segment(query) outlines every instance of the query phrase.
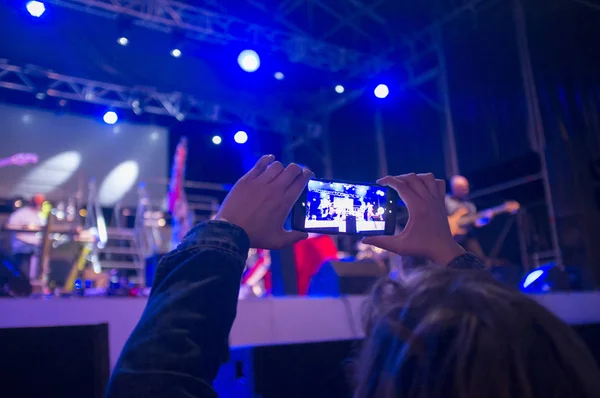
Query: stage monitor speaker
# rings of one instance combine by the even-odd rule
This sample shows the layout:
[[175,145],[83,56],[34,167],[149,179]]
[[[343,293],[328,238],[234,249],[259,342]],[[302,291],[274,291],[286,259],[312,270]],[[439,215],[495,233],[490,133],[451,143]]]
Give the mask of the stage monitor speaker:
[[32,286],[28,278],[22,274],[18,268],[9,257],[0,253],[0,297],[9,295],[24,296],[29,296],[32,292]]
[[324,263],[312,278],[309,286],[308,293],[309,296],[330,296],[337,297],[341,295],[362,295],[368,293],[373,284],[380,278],[385,276],[387,272],[383,264],[371,259],[365,259],[357,261],[329,261]]

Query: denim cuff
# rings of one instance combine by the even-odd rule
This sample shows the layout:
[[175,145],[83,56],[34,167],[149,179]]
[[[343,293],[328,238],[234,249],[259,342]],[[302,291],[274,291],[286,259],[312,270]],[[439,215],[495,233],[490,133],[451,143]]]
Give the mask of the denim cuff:
[[484,269],[484,265],[474,254],[467,252],[453,259],[448,265],[448,267],[459,269]]
[[225,250],[245,259],[247,257],[250,245],[249,237],[243,229],[229,222],[212,220],[200,223],[194,226],[188,233],[184,239],[182,246],[186,246],[193,245],[197,247],[212,247]]

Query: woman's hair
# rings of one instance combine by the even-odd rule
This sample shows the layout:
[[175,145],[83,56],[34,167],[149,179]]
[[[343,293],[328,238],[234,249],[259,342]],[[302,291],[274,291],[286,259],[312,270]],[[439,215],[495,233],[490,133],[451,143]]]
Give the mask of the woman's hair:
[[385,280],[375,286],[371,297],[366,303],[364,320],[367,336],[356,364],[356,398],[395,397],[404,398],[600,398],[600,370],[582,341],[571,328],[534,300],[497,282],[486,272],[478,270],[457,270],[444,267],[420,269],[401,281]]

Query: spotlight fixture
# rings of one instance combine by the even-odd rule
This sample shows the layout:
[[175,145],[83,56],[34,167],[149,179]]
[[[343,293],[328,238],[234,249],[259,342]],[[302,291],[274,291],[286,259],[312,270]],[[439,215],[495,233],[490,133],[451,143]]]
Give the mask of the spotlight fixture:
[[340,94],[344,93],[345,89],[344,86],[340,85],[336,85],[335,88],[336,93]]
[[244,131],[238,131],[234,136],[234,141],[239,144],[243,144],[247,142],[248,138],[248,136],[246,132]]
[[30,15],[37,18],[41,17],[42,15],[45,11],[45,4],[39,1],[28,1],[26,4],[26,8]]
[[238,59],[238,64],[244,71],[249,72],[254,72],[259,69],[260,65],[260,59],[257,53],[253,50],[244,50],[239,54]]
[[216,135],[212,137],[212,143],[216,145],[218,145],[222,143],[222,138],[218,135]]
[[178,48],[173,48],[170,52],[170,53],[172,57],[177,58],[181,57],[182,53],[180,49]]
[[129,39],[125,36],[121,36],[117,38],[117,43],[122,46],[127,46],[129,42]]
[[389,93],[389,89],[387,85],[383,84],[380,84],[374,89],[374,93],[376,97],[382,99],[387,97]]
[[283,80],[285,77],[283,73],[278,71],[279,72],[275,72],[274,77],[277,80]]
[[108,124],[111,125],[115,124],[118,120],[118,115],[113,111],[108,111],[104,114],[103,119],[103,121]]

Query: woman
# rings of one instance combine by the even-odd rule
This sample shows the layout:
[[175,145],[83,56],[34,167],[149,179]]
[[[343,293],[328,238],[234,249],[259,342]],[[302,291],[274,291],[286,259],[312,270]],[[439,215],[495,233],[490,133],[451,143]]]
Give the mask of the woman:
[[[409,210],[410,218],[404,231],[395,236],[365,238],[365,242],[399,254],[428,257],[436,264],[447,264],[456,270],[439,271],[443,277],[414,276],[405,289],[393,282],[381,284],[369,304],[368,337],[363,354],[358,361],[357,397],[480,398],[600,398],[600,373],[580,341],[555,317],[523,296],[517,300],[489,280],[498,293],[487,293],[499,299],[468,302],[478,279],[468,282],[474,273],[483,274],[481,270],[457,271],[462,268],[481,268],[479,261],[456,244],[450,233],[444,206],[445,184],[430,175],[411,175],[384,178],[378,182],[396,189]],[[216,397],[211,385],[228,353],[228,336],[236,314],[239,283],[249,247],[277,249],[306,238],[307,233],[284,230],[283,226],[288,214],[313,174],[293,164],[285,167],[270,155],[262,157],[251,171],[237,182],[221,206],[215,220],[196,225],[177,249],[164,257],[159,266],[147,307],[122,352],[107,389],[107,397]],[[498,307],[501,298],[507,298],[511,309],[509,319],[499,320],[510,311]],[[568,380],[581,385],[566,388]],[[516,344],[518,331],[525,342]],[[516,353],[506,352],[506,348],[521,350]],[[558,348],[559,338],[566,348]],[[558,361],[553,366],[545,361]],[[513,358],[524,359],[518,364]]]

